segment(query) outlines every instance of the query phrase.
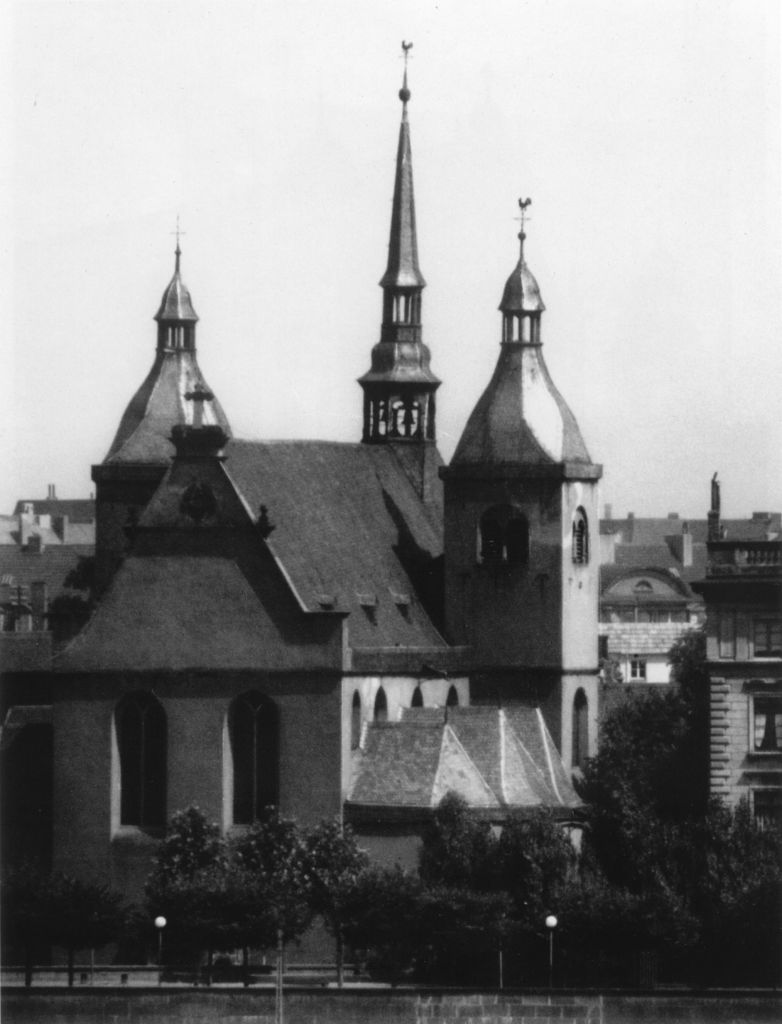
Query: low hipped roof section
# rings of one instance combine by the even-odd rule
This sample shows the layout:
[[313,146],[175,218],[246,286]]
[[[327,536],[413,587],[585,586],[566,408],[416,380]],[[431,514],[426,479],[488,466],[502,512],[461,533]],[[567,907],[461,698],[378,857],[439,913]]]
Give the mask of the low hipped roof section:
[[369,725],[355,760],[352,783],[346,807],[359,817],[366,812],[381,816],[384,809],[432,810],[450,790],[462,796],[472,808],[492,812],[543,807],[568,814],[581,806],[539,709],[520,705],[500,708],[474,706],[469,708],[405,709],[400,722]]

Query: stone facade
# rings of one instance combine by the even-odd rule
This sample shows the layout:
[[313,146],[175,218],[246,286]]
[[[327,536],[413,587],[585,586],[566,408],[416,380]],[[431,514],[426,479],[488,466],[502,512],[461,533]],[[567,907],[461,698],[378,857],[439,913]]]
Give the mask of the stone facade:
[[756,819],[767,825],[782,822],[782,542],[776,539],[764,541],[713,540],[709,545],[709,560],[706,579],[695,587],[704,595],[707,611],[707,655],[710,678],[710,790],[733,806],[743,799],[749,800]]

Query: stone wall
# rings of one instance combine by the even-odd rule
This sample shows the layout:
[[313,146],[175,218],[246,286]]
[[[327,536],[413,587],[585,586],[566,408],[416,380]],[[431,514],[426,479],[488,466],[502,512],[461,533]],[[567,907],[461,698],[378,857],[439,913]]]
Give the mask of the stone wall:
[[[631,1024],[635,1021],[651,1024],[730,1022],[734,1024],[770,1024],[782,1019],[782,994],[715,992],[704,994],[618,994],[523,992],[466,993],[379,989],[343,991],[322,988],[289,990],[284,996],[284,1019],[292,1024],[502,1024]],[[220,1020],[221,1024],[274,1024],[274,991],[270,988],[246,990],[233,988],[191,989],[81,990],[73,993],[59,989],[16,989],[5,987],[2,996],[3,1024],[111,1024],[153,1021],[157,1024],[197,1024]]]

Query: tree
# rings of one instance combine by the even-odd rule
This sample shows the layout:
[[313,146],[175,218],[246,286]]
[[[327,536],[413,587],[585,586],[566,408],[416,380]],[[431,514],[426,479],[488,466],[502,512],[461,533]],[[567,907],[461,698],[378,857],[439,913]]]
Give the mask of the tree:
[[687,703],[678,693],[666,690],[661,692],[651,691],[618,705],[605,719],[598,754],[587,763],[578,791],[588,805],[589,841],[609,881],[635,889],[648,884],[655,874],[665,843],[665,827],[698,814],[701,807],[701,786],[694,782],[693,760],[695,747],[692,741],[691,722]]
[[66,948],[68,959],[68,983],[71,988],[74,982],[74,959],[76,950],[98,948],[117,938],[122,930],[126,914],[121,895],[104,885],[87,883],[64,875],[57,875],[51,880],[49,894],[49,908],[51,915],[51,926],[50,933],[54,942]]
[[479,889],[494,889],[494,857],[496,843],[487,823],[480,821],[469,808],[464,798],[453,792],[448,792],[433,813],[431,822],[424,832],[419,859],[419,873],[422,880],[429,885]]
[[207,982],[211,981],[211,963],[214,949],[234,948],[237,944],[238,925],[236,917],[242,904],[234,878],[230,877],[227,850],[218,825],[209,822],[197,807],[192,806],[173,815],[159,850],[154,869],[145,886],[145,893],[151,919],[162,914],[166,919],[166,951],[169,959],[196,956],[205,948],[208,955]]
[[305,844],[310,873],[313,910],[321,916],[327,928],[334,937],[336,943],[338,986],[342,987],[344,979],[344,959],[345,931],[348,909],[359,878],[369,863],[367,853],[359,848],[354,835],[348,826],[344,826],[338,821],[323,821],[306,835]]
[[369,867],[360,875],[345,901],[343,928],[346,939],[357,950],[363,952],[371,975],[395,984],[412,970],[426,941],[420,931],[423,885],[418,877],[402,870],[398,865],[392,868]]
[[7,950],[12,947],[22,948],[25,967],[25,986],[32,985],[33,966],[36,955],[44,951],[51,944],[50,877],[34,865],[28,865],[3,872],[1,889],[2,897],[3,946]]
[[231,847],[232,870],[243,895],[243,910],[239,928],[245,952],[249,945],[276,949],[278,1000],[281,996],[283,958],[285,945],[301,936],[312,920],[312,882],[306,846],[296,824],[280,817],[275,808],[269,808],[263,818],[254,822],[246,832],[234,840]]
[[541,808],[528,815],[519,813],[511,814],[503,827],[496,854],[498,883],[510,895],[513,905],[513,915],[522,927],[536,929],[548,914],[557,908],[562,891],[576,869],[576,854],[572,843],[562,826],[549,811]]
[[25,960],[25,985],[31,985],[34,955],[46,951],[50,945],[60,945],[66,948],[68,956],[68,984],[73,986],[75,950],[97,948],[119,937],[126,917],[121,895],[103,885],[84,882],[62,874],[48,875],[32,866],[8,872],[4,877],[2,885],[4,930],[9,941],[23,947]]

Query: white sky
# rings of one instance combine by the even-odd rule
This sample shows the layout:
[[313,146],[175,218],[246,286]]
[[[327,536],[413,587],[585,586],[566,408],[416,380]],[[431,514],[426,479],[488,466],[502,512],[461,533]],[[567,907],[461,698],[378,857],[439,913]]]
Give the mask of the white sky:
[[62,498],[91,492],[89,466],[103,459],[128,401],[151,365],[155,346],[154,312],[173,270],[174,222],[182,219],[183,274],[198,313],[199,362],[239,437],[361,438],[361,376],[378,333],[400,106],[401,39],[413,40],[410,111],[421,267],[426,278],[423,332],[439,377],[438,435],[447,459],[499,355],[501,289],[517,258],[517,197],[533,196],[526,251],[545,301],[543,348],[553,377],[578,419],[593,459],[605,465],[602,498],[616,513],[705,515],[712,472],[719,469],[726,515],[782,508],[779,10],[777,0],[440,0],[267,1],[262,3],[21,3],[3,7],[4,118],[13,144],[2,156],[3,360],[0,391],[2,461],[0,512],[10,512],[16,498],[44,496],[51,481]]

